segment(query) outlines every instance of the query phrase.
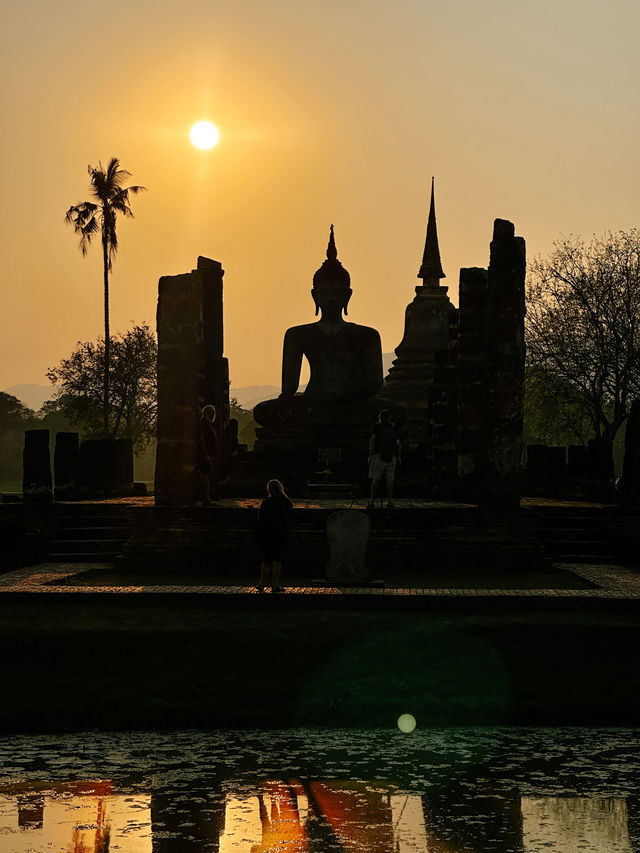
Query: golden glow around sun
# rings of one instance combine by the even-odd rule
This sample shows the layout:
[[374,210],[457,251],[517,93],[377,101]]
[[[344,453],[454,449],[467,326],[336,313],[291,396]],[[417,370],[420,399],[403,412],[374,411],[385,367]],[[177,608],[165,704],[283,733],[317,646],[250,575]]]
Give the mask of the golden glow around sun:
[[190,135],[191,141],[197,148],[205,150],[214,147],[218,141],[219,135],[217,128],[211,122],[205,121],[200,121],[191,128]]

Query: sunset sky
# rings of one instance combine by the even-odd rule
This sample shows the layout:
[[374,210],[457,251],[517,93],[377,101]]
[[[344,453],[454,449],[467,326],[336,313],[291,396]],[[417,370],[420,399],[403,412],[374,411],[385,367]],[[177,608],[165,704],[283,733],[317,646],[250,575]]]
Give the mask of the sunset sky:
[[[71,352],[77,340],[94,340],[103,330],[101,252],[97,243],[84,260],[63,214],[70,205],[89,198],[87,167],[115,156],[149,192],[132,199],[136,220],[119,223],[120,246],[111,286],[112,332],[155,318],[158,278],[194,269],[199,254],[221,261],[225,269],[225,338],[232,385],[279,384],[283,332],[290,325],[312,321],[311,278],[324,259],[330,223],[334,222],[339,258],[351,273],[353,290],[348,319],[379,329],[385,353],[395,348],[402,337],[405,305],[412,299],[424,241],[431,175],[435,175],[440,249],[450,295],[456,304],[459,267],[487,265],[493,218],[511,218],[531,255],[548,253],[555,238],[570,233],[585,236],[640,225],[639,3],[635,0],[484,0],[323,0],[189,0],[165,5],[153,0],[112,0],[110,4],[72,0],[2,0],[2,60],[0,389],[23,383],[46,383],[45,371]],[[188,139],[191,126],[203,118],[219,127],[220,143],[210,151],[198,151]]]

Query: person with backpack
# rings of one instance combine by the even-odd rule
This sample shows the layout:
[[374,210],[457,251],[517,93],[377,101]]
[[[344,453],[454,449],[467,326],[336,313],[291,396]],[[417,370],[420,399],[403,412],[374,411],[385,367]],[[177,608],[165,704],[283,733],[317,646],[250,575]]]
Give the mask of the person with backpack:
[[387,508],[395,507],[392,501],[394,478],[396,465],[399,461],[400,442],[395,424],[391,422],[390,415],[388,409],[382,409],[379,414],[377,423],[373,426],[369,442],[369,477],[371,481],[370,501],[367,508],[374,508],[380,481],[385,478],[387,489]]

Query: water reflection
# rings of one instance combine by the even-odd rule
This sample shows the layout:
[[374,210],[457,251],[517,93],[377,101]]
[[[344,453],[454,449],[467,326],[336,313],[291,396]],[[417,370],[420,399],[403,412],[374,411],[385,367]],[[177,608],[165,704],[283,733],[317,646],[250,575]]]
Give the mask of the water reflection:
[[43,850],[60,851],[67,853],[107,853],[111,850],[131,851],[137,853],[153,853],[150,826],[150,797],[111,795],[111,782],[96,782],[57,784],[42,790],[17,790],[13,793],[0,793],[0,850],[4,853],[32,853]]
[[373,787],[361,782],[310,782],[306,785],[297,779],[288,782],[266,781],[255,797],[231,798],[226,803],[225,829],[220,838],[220,853],[277,853],[283,849],[291,853],[314,853],[318,851],[387,851],[395,853],[410,853],[427,850],[421,796],[414,794],[393,794],[388,789]]
[[[463,732],[459,730],[392,739],[380,733],[230,733],[222,735],[199,733],[70,736],[66,738],[22,738],[0,742],[0,847],[1,853],[184,853],[189,850],[216,853],[540,853],[629,853],[640,848],[640,813],[636,779],[640,778],[640,732]],[[107,771],[103,777],[85,775],[89,769]]]
[[547,798],[522,798],[523,838],[525,853],[545,849],[563,850],[567,853],[598,853],[603,850],[612,853],[631,853],[626,800],[619,798]]

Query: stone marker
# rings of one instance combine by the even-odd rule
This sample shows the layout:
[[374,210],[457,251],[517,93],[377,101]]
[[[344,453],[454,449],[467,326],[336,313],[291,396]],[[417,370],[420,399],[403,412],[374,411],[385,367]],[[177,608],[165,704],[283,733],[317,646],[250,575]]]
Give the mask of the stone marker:
[[365,564],[365,557],[371,530],[371,523],[369,517],[363,512],[352,510],[333,512],[327,520],[326,525],[327,538],[330,552],[330,561],[326,569],[327,580],[335,582],[365,580],[368,576],[368,571]]
[[527,446],[527,485],[532,494],[544,494],[551,493],[556,494],[564,490],[567,470],[566,458],[567,454],[567,448],[563,446],[553,446],[532,444]]
[[49,430],[45,429],[38,430],[26,430],[23,454],[23,498],[25,502],[50,502],[52,498],[52,478],[49,441]]
[[590,478],[599,490],[600,499],[605,499],[611,496],[610,493],[614,479],[613,447],[611,442],[601,438],[593,438],[588,441],[588,453]]
[[626,426],[621,498],[622,502],[635,505],[640,504],[640,399],[635,399],[632,404],[630,414]]
[[586,446],[573,444],[568,446],[567,455],[567,471],[569,479],[582,480],[587,480],[589,476],[589,467],[588,450]]

